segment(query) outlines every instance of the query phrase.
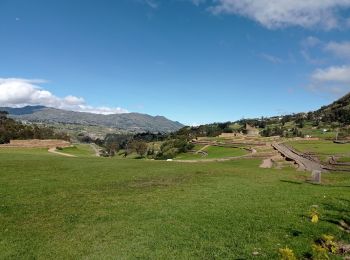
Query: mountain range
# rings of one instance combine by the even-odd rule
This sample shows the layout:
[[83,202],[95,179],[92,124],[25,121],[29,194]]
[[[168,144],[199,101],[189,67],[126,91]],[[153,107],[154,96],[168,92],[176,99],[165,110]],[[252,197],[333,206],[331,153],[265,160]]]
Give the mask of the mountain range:
[[43,106],[26,106],[21,108],[0,107],[0,111],[6,111],[9,113],[9,117],[22,121],[33,123],[56,124],[64,124],[90,126],[96,126],[131,132],[144,132],[148,131],[153,132],[173,132],[184,126],[176,121],[172,121],[162,116],[151,116],[146,114],[136,113],[111,114],[109,115],[97,114],[82,112],[71,111]]

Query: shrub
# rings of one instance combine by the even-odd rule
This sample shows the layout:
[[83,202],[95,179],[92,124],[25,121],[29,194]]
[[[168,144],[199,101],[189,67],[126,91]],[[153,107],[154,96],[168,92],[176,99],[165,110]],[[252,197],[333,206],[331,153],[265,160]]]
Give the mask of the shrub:
[[318,223],[319,219],[319,212],[318,212],[316,207],[315,206],[311,208],[310,214],[310,218],[312,223]]
[[295,256],[293,251],[287,247],[285,248],[279,249],[279,253],[281,258],[281,260],[297,260],[297,258]]

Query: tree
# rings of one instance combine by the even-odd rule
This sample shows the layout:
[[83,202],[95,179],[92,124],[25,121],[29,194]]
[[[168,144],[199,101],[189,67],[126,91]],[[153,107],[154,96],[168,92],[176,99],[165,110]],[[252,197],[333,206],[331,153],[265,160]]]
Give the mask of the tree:
[[148,147],[147,143],[143,141],[138,140],[134,140],[131,145],[132,149],[141,157],[142,157],[147,153]]
[[299,128],[303,128],[305,126],[305,122],[303,118],[302,117],[298,117],[295,122]]
[[31,125],[26,125],[7,117],[8,113],[0,110],[0,143],[7,143],[11,140],[20,139],[34,139],[32,138],[41,139],[60,139],[64,138],[65,140],[69,140],[69,136],[65,134],[60,133],[56,133],[52,128],[43,126]]
[[106,151],[108,155],[108,156],[112,157],[116,155],[114,154],[119,151],[119,147],[117,143],[115,142],[109,142],[111,143],[107,143],[106,146]]

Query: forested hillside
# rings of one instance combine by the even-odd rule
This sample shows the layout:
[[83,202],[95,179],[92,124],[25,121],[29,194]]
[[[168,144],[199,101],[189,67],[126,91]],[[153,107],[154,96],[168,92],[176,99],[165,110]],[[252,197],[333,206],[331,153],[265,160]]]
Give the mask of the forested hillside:
[[48,127],[35,125],[26,125],[16,121],[8,117],[8,113],[4,111],[0,111],[0,144],[8,143],[12,140],[21,139],[58,139],[69,140],[69,136],[63,133],[55,133],[53,129]]

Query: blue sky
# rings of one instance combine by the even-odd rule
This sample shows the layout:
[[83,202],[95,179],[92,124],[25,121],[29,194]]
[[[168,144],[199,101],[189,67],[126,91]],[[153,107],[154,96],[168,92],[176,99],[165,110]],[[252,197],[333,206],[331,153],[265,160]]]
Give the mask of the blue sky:
[[257,1],[239,0],[100,0],[0,0],[0,105],[16,106],[39,104],[74,110],[107,113],[128,111],[159,115],[188,124],[195,124],[239,119],[243,117],[258,117],[313,110],[332,101],[350,91],[350,1],[344,0],[261,0]]

